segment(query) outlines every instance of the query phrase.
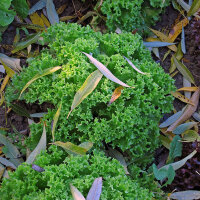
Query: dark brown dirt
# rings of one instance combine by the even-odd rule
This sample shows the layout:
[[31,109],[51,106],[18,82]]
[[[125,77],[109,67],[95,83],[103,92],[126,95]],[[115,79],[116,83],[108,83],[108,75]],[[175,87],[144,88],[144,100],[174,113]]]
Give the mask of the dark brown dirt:
[[[200,39],[199,35],[200,31],[200,20],[198,21],[192,19],[185,29],[186,54],[184,56],[183,61],[194,77],[196,85],[200,87]],[[174,180],[171,185],[166,188],[165,187],[166,191],[172,191],[176,188],[176,191],[193,190],[200,190],[200,151],[194,157],[187,162],[183,167],[176,171],[176,175]],[[163,30],[170,31],[174,24],[175,20],[179,17],[179,13],[171,7],[168,7],[165,13],[155,27],[156,30]],[[189,155],[192,151],[196,149],[200,150],[200,145],[194,142],[195,143],[183,143],[182,157],[177,160],[177,161]],[[156,156],[157,164],[163,164],[163,160],[166,160],[166,156],[167,152],[163,147],[158,152]],[[183,87],[183,77],[179,72],[174,78],[176,87],[179,88]],[[161,64],[165,70],[166,73],[169,73],[169,69],[171,65],[171,55],[166,58],[164,62],[161,62]],[[177,111],[181,109],[186,105],[178,100],[174,100],[174,106]],[[160,54],[161,60],[165,54],[168,50],[167,48],[160,48]],[[176,41],[180,42],[181,38],[180,35]]]

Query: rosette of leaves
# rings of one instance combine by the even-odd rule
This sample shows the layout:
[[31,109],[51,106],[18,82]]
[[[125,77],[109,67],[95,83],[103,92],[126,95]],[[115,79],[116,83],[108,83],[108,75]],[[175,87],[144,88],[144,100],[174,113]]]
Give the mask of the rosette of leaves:
[[[144,47],[142,39],[138,34],[124,33],[118,35],[114,33],[102,35],[100,32],[95,32],[89,27],[82,27],[76,24],[68,24],[60,23],[49,28],[47,32],[43,34],[44,42],[48,44],[49,48],[44,49],[39,56],[33,59],[29,60],[29,68],[24,68],[20,75],[13,76],[13,81],[8,88],[6,92],[6,100],[9,103],[18,98],[21,90],[30,79],[37,74],[50,67],[59,66],[63,67],[59,70],[52,74],[41,78],[32,83],[20,98],[25,100],[28,103],[38,102],[40,104],[47,102],[52,103],[56,109],[49,110],[43,119],[47,125],[48,142],[52,142],[50,126],[55,114],[62,99],[62,107],[55,131],[55,141],[60,141],[64,142],[69,141],[75,144],[87,141],[93,142],[95,147],[102,147],[102,141],[111,144],[113,148],[118,147],[124,152],[126,151],[130,159],[139,165],[143,166],[152,161],[154,151],[159,145],[159,131],[158,124],[163,113],[171,112],[173,96],[169,95],[172,90],[174,90],[173,81],[168,74],[165,74],[162,68],[152,60],[150,52]],[[92,53],[94,58],[101,62],[117,77],[122,81],[136,88],[124,88],[120,97],[113,103],[109,107],[108,104],[114,91],[119,85],[111,81],[104,76],[100,81],[94,91],[85,99],[81,103],[78,107],[74,109],[67,120],[67,115],[70,110],[75,94],[90,74],[97,69],[82,52]],[[36,146],[41,136],[42,130],[42,124],[33,124],[31,126],[31,136],[26,142],[32,150]],[[132,68],[122,56],[129,57],[140,70],[150,74],[144,75],[139,73]]]
[[108,0],[104,0],[101,9],[102,13],[106,15],[107,17],[106,24],[108,28],[111,31],[115,31],[117,27],[118,28],[128,31],[132,31],[136,29],[141,33],[144,31],[147,32],[147,26],[152,26],[159,19],[159,15],[163,10],[163,8],[169,5],[170,1],[171,0],[162,1],[164,0],[151,0],[147,1],[139,0],[114,0],[116,1]]
[[94,156],[88,156],[88,155],[81,157],[80,156],[67,158],[62,163],[54,165],[55,155],[54,156],[44,153],[39,156],[35,164],[43,168],[44,172],[39,172],[32,169],[30,165],[26,164],[19,166],[15,172],[9,174],[10,178],[3,181],[0,191],[1,198],[5,200],[14,199],[26,200],[27,199],[53,200],[57,199],[64,200],[73,200],[70,190],[70,183],[74,186],[85,196],[86,196],[95,178],[102,176],[103,180],[102,192],[100,198],[102,200],[114,199],[117,200],[133,199],[144,200],[151,200],[154,194],[143,188],[137,183],[137,180],[133,180],[127,177],[123,168],[118,161],[114,159],[112,160],[107,158],[101,154],[94,152]]

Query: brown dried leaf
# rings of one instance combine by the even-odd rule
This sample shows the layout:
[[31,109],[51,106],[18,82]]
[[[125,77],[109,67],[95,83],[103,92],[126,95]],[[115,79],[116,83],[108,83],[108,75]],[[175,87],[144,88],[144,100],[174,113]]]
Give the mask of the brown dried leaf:
[[194,112],[196,111],[199,101],[200,91],[200,87],[197,88],[199,89],[195,91],[190,100],[194,103],[194,107],[193,105],[188,105],[180,118],[175,122],[171,125],[169,127],[167,130],[168,131],[172,131],[179,125],[184,122],[191,117]]
[[197,87],[183,87],[177,90],[178,91],[185,91],[194,92],[199,88]]
[[116,99],[118,99],[121,95],[121,91],[125,88],[122,86],[118,86],[120,87],[117,87],[114,91],[112,96],[108,104],[109,107]]
[[171,92],[172,95],[176,98],[177,98],[183,102],[188,103],[186,104],[190,104],[194,106],[194,104],[191,100],[187,98],[179,92]]
[[182,20],[174,26],[172,30],[170,31],[169,36],[168,36],[171,41],[174,42],[175,40],[182,31],[182,27],[185,27],[189,22],[190,21],[186,18]]
[[63,13],[63,12],[67,6],[67,4],[65,4],[61,6],[57,9],[57,14],[59,15]]
[[44,23],[42,18],[41,18],[37,12],[36,12],[32,14],[31,13],[30,18],[33,24],[38,25],[42,27],[44,27]]
[[[150,29],[155,35],[159,37],[162,42],[167,42],[172,43],[172,40],[169,38],[164,34],[156,30],[152,29]],[[177,47],[175,45],[171,45],[169,46],[168,47],[168,48],[175,52],[177,51]]]

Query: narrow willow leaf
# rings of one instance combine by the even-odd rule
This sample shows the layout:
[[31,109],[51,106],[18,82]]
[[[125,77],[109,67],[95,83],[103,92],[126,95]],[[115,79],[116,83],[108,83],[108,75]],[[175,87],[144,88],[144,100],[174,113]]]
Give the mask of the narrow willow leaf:
[[72,111],[73,110],[89,95],[97,86],[103,75],[99,70],[97,70],[95,71],[89,75],[81,87],[77,92],[74,97],[74,99],[72,103],[71,109],[67,117],[67,119]]
[[186,18],[184,18],[184,19],[177,23],[170,32],[168,37],[170,38],[173,43],[175,40],[182,31],[182,27],[185,27],[189,22],[190,21]]
[[172,78],[177,74],[180,72],[178,71],[176,71],[171,74],[170,75]]
[[59,118],[62,105],[62,100],[55,115],[53,119],[52,133],[52,137],[54,142],[55,136],[54,138],[55,130],[58,119]]
[[10,75],[8,76],[12,78],[14,76],[15,72],[15,71],[10,68],[4,63],[2,59],[0,59],[0,61],[3,65],[6,71],[7,75]]
[[11,167],[11,168],[15,169],[18,167],[16,166],[10,161],[2,157],[0,157],[0,163],[1,163],[7,167]]
[[184,27],[182,27],[181,41],[181,48],[183,53],[186,54],[186,50],[185,41],[185,34]]
[[199,122],[200,122],[200,114],[196,112],[192,115],[193,117],[193,118]]
[[195,83],[193,75],[191,73],[184,64],[183,64],[178,60],[176,58],[173,54],[172,56],[174,61],[174,65],[175,64],[177,68],[186,79],[195,85]]
[[164,62],[165,60],[171,52],[170,48],[165,54],[162,61]]
[[171,125],[172,124],[182,115],[183,111],[180,111],[176,113],[171,116],[165,121],[159,125],[160,128],[164,128]]
[[11,76],[7,75],[6,76],[3,80],[2,84],[1,85],[0,92],[1,94],[4,90],[9,81],[10,77]]
[[153,46],[152,51],[156,57],[160,59],[159,49],[155,47],[154,48]]
[[145,73],[139,70],[129,59],[124,56],[123,56],[132,68],[134,69],[141,74],[145,75],[149,73]]
[[[161,41],[164,42],[172,43],[173,42],[169,37],[162,33],[156,30],[152,29],[149,29],[157,36],[158,36]],[[171,49],[171,50],[176,52],[177,51],[177,47],[175,45],[171,45],[167,47],[170,49]]]
[[5,64],[7,66],[13,70],[17,72],[21,71],[22,69],[20,65],[20,59],[14,58],[9,57],[4,54],[0,53],[0,58]]
[[176,127],[172,132],[173,133],[177,135],[179,135],[183,133],[187,130],[192,128],[192,127],[198,123],[194,122],[188,122],[183,124],[182,124]]
[[99,72],[100,70],[102,74],[112,81],[125,87],[132,87],[124,83],[114,76],[102,63],[98,61],[90,55],[86,53],[82,52],[82,53],[86,55],[90,60],[99,70]]
[[30,115],[29,112],[24,108],[16,104],[11,104],[10,106],[14,112],[16,112],[18,115],[28,117],[29,119]]
[[30,117],[35,118],[40,118],[45,117],[43,116],[47,114],[47,112],[43,112],[41,113],[36,113],[30,114]]
[[170,166],[172,166],[175,171],[183,166],[187,161],[188,160],[194,156],[197,152],[195,149],[193,152],[183,159],[179,161],[166,165],[160,168],[159,170],[162,169],[167,169],[167,171]]
[[32,169],[34,169],[36,171],[41,172],[45,171],[44,168],[41,167],[37,165],[33,164],[32,165]]
[[200,191],[192,190],[186,190],[188,191],[175,192],[170,195],[170,199],[183,200],[191,200],[200,199]]
[[46,26],[46,27],[50,27],[51,25],[49,21],[43,13],[42,12],[41,17],[43,21]]
[[0,143],[3,144],[4,144],[4,145],[7,149],[7,153],[5,153],[5,156],[8,158],[10,158],[10,160],[17,168],[23,161],[23,159],[22,158],[18,158],[20,157],[20,153],[16,147],[16,146],[13,145],[4,135],[0,134]]
[[59,23],[59,18],[55,8],[55,6],[53,2],[53,0],[47,0],[46,5],[47,15],[49,20],[52,26],[53,25],[56,23]]
[[121,92],[124,88],[121,86],[119,86],[119,87],[115,89],[109,102],[108,105],[109,106],[117,99],[121,96]]
[[194,104],[191,100],[187,98],[179,92],[171,92],[172,95],[176,98],[177,98],[183,102],[185,102],[186,103],[194,106]]
[[46,133],[45,124],[43,127],[43,132],[39,142],[35,149],[31,153],[28,158],[27,157],[26,163],[31,164],[33,163],[37,155],[40,154],[41,151],[46,149],[46,142],[47,144],[46,139],[47,141],[46,137]]
[[1,180],[1,179],[5,171],[5,168],[1,168],[0,166],[0,182]]
[[38,33],[29,35],[25,40],[20,42],[16,44],[14,49],[12,51],[13,54],[23,49],[36,42],[36,40],[37,42],[39,38],[41,33],[39,31]]
[[177,2],[181,5],[184,10],[188,12],[190,8],[190,6],[182,0],[177,0]]
[[45,27],[44,23],[42,19],[37,12],[36,12],[32,14],[31,13],[30,18],[33,24],[38,25],[42,27]]
[[173,45],[176,43],[161,42],[157,41],[153,42],[143,42],[144,46],[149,47],[163,47]]
[[88,150],[84,148],[76,145],[70,142],[62,143],[64,142],[57,141],[52,144],[54,144],[61,147],[65,150],[71,155],[71,154],[74,155],[78,155],[82,156],[86,154],[87,151]]
[[199,87],[197,91],[195,91],[190,100],[194,103],[195,106],[191,105],[187,105],[187,106],[180,118],[176,120],[173,124],[171,124],[167,130],[168,131],[172,131],[179,125],[184,122],[191,117],[196,110],[197,108],[198,103],[199,103],[200,87]]
[[100,198],[100,197],[102,190],[102,177],[98,177],[100,178],[96,178],[93,183],[91,188],[90,189],[88,194],[86,200],[99,200]]
[[28,89],[28,86],[36,80],[42,77],[50,74],[55,72],[60,69],[61,69],[61,66],[57,66],[55,67],[45,69],[42,73],[40,73],[36,74],[24,87],[21,92],[19,98],[20,98],[22,94],[26,89],[27,87]]
[[85,200],[84,196],[83,196],[79,190],[71,184],[70,185],[70,189],[74,200]]
[[33,13],[38,10],[43,9],[46,5],[46,1],[48,0],[41,0],[37,2],[29,11],[29,15]]
[[189,17],[197,12],[200,8],[200,1],[198,0],[194,0],[191,6],[189,11],[188,12],[188,17]]
[[[177,52],[175,54],[175,58],[176,56],[177,60],[181,60],[183,56],[183,53],[181,47],[181,43],[178,44]],[[170,73],[175,72],[173,71],[177,68],[174,62],[173,57],[171,57],[171,65],[169,71]]]
[[65,9],[66,9],[67,5],[68,4],[64,4],[58,8],[57,11],[56,11],[58,15],[62,14]]
[[194,92],[199,88],[197,87],[183,87],[181,88],[180,88],[176,91],[183,91]]
[[[192,85],[190,81],[188,81],[184,76],[183,78],[183,87],[191,87],[191,85]],[[184,91],[184,95],[188,98],[190,99],[191,97],[191,91]],[[196,89],[197,89],[197,88],[196,87]],[[195,91],[196,91],[196,90],[195,89]]]
[[176,135],[173,139],[170,145],[169,156],[169,161],[172,162],[173,162],[176,157],[178,157],[182,155],[182,143],[180,142],[181,140],[180,136]]
[[0,72],[4,74],[5,73],[5,69],[3,65],[0,65]]
[[87,150],[85,151],[89,151],[93,146],[93,143],[91,142],[84,142],[79,145],[78,146],[83,148]]
[[125,170],[126,174],[129,174],[127,167],[127,164],[122,154],[118,151],[109,147],[108,148],[108,152],[111,157],[117,159],[121,164],[123,166]]

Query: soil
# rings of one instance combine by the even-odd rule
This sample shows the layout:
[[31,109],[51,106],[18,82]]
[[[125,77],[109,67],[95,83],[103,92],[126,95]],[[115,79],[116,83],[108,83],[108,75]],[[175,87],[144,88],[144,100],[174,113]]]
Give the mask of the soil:
[[[196,190],[200,190],[200,152],[191,159],[180,169],[176,171],[176,176],[172,184],[168,186],[167,190],[171,191],[175,189],[178,191],[189,190],[193,189]],[[186,47],[187,52],[184,56],[184,63],[188,68],[193,75],[197,86],[200,86],[200,40],[196,40],[193,30],[195,26],[196,28],[196,23],[200,23],[193,19],[185,29]],[[7,128],[10,133],[14,132],[13,127],[15,127],[17,131],[25,135],[29,134],[28,122],[27,117],[19,116],[14,111],[10,111],[7,115],[7,110],[4,105],[0,107],[0,127]],[[65,10],[60,16],[69,16],[76,15],[77,17],[71,21],[73,22],[76,21],[94,7],[91,0],[86,0],[86,3],[84,5],[81,1],[75,0],[74,1],[68,0],[54,0],[55,7],[58,8],[63,4],[67,4],[67,8]],[[166,10],[165,14],[162,15],[160,22],[158,22],[154,28],[157,30],[164,30],[169,31],[173,27],[175,20],[179,17],[179,13],[170,6]],[[12,45],[13,41],[16,34],[16,26],[14,21],[8,28],[3,35],[3,39],[0,45],[0,52],[11,56],[10,51],[4,48],[1,44]],[[18,103],[22,106],[26,108],[30,113],[45,112],[47,108],[52,106],[48,104],[38,105],[36,104],[28,105],[22,102]],[[156,158],[157,164],[163,165],[163,162],[166,158],[167,151],[163,147],[157,151]],[[183,153],[182,158],[186,156],[190,153],[196,148],[198,144],[194,143],[187,144],[185,142],[183,145]],[[168,73],[171,64],[170,55],[163,62],[159,60],[165,71]],[[179,72],[174,78],[176,87],[179,88],[183,87],[182,75]],[[185,104],[181,103],[180,101],[176,100],[174,103],[174,107],[178,110],[182,109]],[[168,50],[167,48],[159,48],[160,54],[161,60],[165,54]],[[29,0],[31,6],[35,4],[38,0]],[[6,75],[0,73],[0,80]],[[25,60],[22,59],[22,64],[25,64]],[[155,58],[156,62],[159,58]],[[200,33],[200,28],[198,30]]]

